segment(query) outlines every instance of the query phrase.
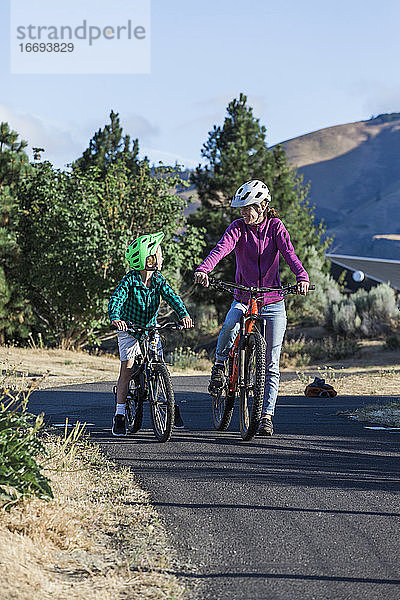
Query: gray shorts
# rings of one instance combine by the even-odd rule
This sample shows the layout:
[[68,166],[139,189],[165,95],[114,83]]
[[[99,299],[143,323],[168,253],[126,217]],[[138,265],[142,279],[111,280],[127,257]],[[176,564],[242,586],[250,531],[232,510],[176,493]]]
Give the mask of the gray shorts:
[[140,348],[139,341],[134,337],[130,334],[125,331],[118,331],[117,333],[120,358],[121,362],[130,360],[134,360],[141,353]]

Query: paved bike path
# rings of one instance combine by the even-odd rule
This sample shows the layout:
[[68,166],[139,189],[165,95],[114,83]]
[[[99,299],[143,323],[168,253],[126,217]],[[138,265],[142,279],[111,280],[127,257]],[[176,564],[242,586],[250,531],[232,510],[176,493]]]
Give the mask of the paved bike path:
[[400,596],[399,527],[399,464],[400,434],[370,430],[357,422],[336,416],[336,411],[356,407],[376,400],[368,397],[335,398],[331,400],[296,397],[280,397],[275,424],[277,432],[271,439],[258,438],[246,443],[240,440],[236,413],[229,432],[220,433],[213,431],[208,397],[206,393],[207,377],[173,377],[176,398],[182,402],[182,412],[186,427],[184,431],[175,431],[171,443],[157,444],[146,418],[145,429],[132,437],[120,439],[111,437],[109,428],[112,411],[110,384],[101,383],[48,390],[32,394],[31,410],[45,410],[54,423],[61,423],[67,415],[72,422],[78,419],[87,421],[93,437],[110,457],[119,464],[131,466],[143,488],[149,490],[154,504],[164,519],[183,560],[193,565],[182,568],[180,575],[190,582],[199,581],[196,597],[213,600],[330,600],[361,599],[398,600]]

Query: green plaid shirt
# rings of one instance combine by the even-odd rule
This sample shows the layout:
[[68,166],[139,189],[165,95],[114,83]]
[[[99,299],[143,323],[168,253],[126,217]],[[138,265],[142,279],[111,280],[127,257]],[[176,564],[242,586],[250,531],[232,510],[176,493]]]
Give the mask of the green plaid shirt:
[[[145,286],[138,271],[130,270],[117,286],[109,301],[108,312],[111,321],[117,320],[129,321],[142,326],[150,326],[156,323],[161,297],[174,309],[180,320],[189,313],[188,312],[182,300],[173,290],[168,283],[163,275],[159,272],[154,273],[150,282],[150,287]],[[134,337],[140,338],[140,334]]]

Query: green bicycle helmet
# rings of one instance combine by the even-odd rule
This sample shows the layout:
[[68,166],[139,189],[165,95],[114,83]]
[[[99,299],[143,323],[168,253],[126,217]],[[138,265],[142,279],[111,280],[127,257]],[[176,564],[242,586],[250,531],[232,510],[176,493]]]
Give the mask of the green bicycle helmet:
[[158,232],[153,234],[147,234],[139,237],[131,242],[127,248],[125,255],[128,262],[133,269],[140,271],[145,269],[147,256],[148,257],[155,254],[165,234],[162,232]]

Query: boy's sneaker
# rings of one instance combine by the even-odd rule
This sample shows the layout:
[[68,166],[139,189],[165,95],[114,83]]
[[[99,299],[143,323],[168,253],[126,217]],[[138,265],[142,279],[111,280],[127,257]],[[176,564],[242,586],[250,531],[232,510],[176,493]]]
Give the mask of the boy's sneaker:
[[211,374],[211,378],[210,378],[208,390],[211,395],[216,395],[221,388],[223,387],[225,378],[225,368],[224,364],[216,363],[212,366]]
[[118,414],[119,415],[114,415],[112,429],[112,435],[117,436],[125,436],[127,435],[126,428],[126,420],[124,415]]
[[179,407],[176,404],[175,406],[175,414],[174,427],[178,429],[183,429],[184,427],[184,423],[181,416]]
[[258,435],[266,437],[268,436],[272,436],[274,431],[273,426],[272,420],[265,417],[261,419],[261,422],[258,431]]

